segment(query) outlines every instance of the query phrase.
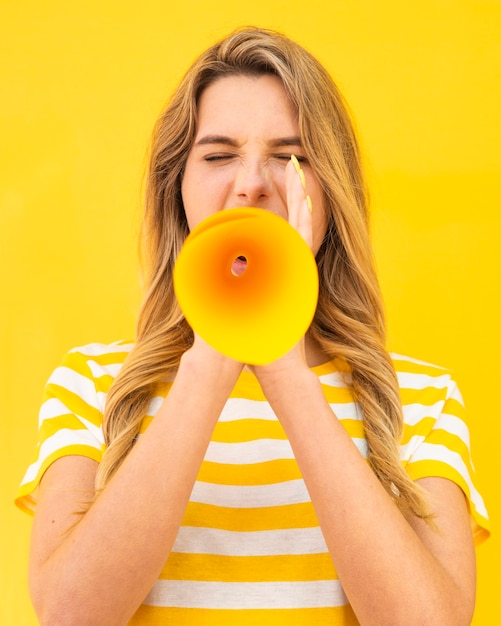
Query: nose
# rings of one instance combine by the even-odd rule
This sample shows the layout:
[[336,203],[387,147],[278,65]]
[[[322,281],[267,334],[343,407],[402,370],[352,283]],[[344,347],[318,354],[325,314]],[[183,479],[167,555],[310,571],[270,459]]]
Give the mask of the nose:
[[233,190],[239,204],[254,206],[258,205],[271,196],[273,189],[273,184],[266,165],[257,161],[255,162],[249,162],[241,164],[236,174]]

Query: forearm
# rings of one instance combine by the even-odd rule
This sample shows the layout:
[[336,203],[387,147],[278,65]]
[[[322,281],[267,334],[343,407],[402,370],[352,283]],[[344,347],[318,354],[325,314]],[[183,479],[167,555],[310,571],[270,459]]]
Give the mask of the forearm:
[[335,566],[348,598],[362,624],[421,624],[457,625],[469,622],[458,599],[459,591],[452,578],[426,547],[383,488],[325,400],[317,377],[308,370],[292,370],[289,377],[261,378],[263,390],[288,435],[313,503]]
[[41,613],[47,615],[43,623],[58,624],[123,624],[130,618],[156,580],[167,558],[179,528],[195,480],[220,412],[238,376],[239,369],[234,363],[220,368],[188,356],[182,363],[169,394],[150,425],[91,508],[67,537],[43,564],[37,566],[37,584]]

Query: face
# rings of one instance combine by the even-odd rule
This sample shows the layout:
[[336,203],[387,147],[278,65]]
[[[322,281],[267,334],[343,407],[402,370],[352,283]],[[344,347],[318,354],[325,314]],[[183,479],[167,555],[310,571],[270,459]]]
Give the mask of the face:
[[204,90],[199,100],[197,133],[186,164],[182,185],[182,197],[190,231],[205,218],[218,211],[236,207],[254,207],[264,209],[288,219],[285,179],[285,169],[292,153],[297,156],[306,177],[306,191],[311,197],[313,209],[313,253],[318,251],[326,231],[326,221],[322,188],[307,161],[300,140],[296,113],[288,98],[281,82],[276,76],[263,75],[258,77],[232,76],[219,79]]

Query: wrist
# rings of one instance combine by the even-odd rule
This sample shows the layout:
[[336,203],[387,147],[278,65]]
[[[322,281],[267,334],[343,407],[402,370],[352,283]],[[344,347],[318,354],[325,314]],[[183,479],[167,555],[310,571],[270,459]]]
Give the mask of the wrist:
[[304,364],[292,366],[292,364],[273,364],[275,365],[254,368],[254,372],[260,384],[263,391],[269,402],[282,397],[286,398],[287,402],[291,402],[296,395],[302,395],[306,392],[310,393],[315,388],[320,388],[318,377]]
[[243,368],[243,364],[223,355],[201,340],[197,340],[192,347],[182,355],[178,372],[185,372],[198,381],[206,379],[210,379],[217,383],[222,382],[227,379],[235,383]]

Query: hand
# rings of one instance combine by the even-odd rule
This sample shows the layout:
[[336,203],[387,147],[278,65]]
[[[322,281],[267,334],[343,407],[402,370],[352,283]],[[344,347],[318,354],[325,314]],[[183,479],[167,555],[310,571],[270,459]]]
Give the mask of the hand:
[[[306,192],[306,181],[304,173],[296,157],[293,154],[285,169],[286,191],[289,224],[300,234],[311,249],[313,240],[312,225],[311,201]],[[265,376],[274,379],[292,368],[307,367],[305,344],[304,336],[300,342],[282,357],[273,363],[265,366],[254,366],[250,368],[263,385]]]
[[259,381],[262,387],[269,382],[278,382],[283,378],[287,378],[291,372],[303,368],[308,368],[305,350],[305,338],[303,337],[296,345],[283,356],[269,364],[265,365],[250,365],[249,368],[255,375]]

